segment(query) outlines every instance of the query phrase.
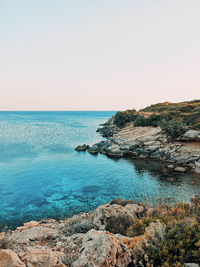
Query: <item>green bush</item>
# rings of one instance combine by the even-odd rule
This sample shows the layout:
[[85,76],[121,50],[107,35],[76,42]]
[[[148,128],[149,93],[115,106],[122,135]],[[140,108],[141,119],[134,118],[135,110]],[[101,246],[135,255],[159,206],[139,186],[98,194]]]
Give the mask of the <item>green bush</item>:
[[126,233],[128,228],[133,224],[133,218],[127,215],[120,215],[118,216],[112,216],[108,217],[106,221],[106,225],[105,230],[110,232],[114,234],[120,233],[118,234],[125,235]]
[[123,128],[128,121],[128,115],[126,113],[122,112],[118,112],[115,114],[114,123],[115,125],[120,128]]
[[143,219],[138,220],[140,219],[135,219],[133,225],[132,225],[127,229],[126,236],[131,237],[139,236],[140,235],[144,234],[146,227],[150,225],[151,222],[156,222],[157,218],[141,218]]
[[191,226],[184,225],[180,225],[174,226],[174,229],[169,230],[165,235],[163,240],[157,244],[156,249],[152,247],[146,250],[146,252],[149,258],[151,263],[154,266],[182,266],[186,262],[191,262],[200,263],[200,225],[196,223]]
[[172,119],[168,121],[164,120],[162,122],[160,125],[160,126],[162,130],[169,138],[169,139],[173,140],[179,137],[184,134],[186,130],[186,126],[182,123],[182,121],[176,119]]
[[109,203],[112,204],[110,205],[117,204],[121,206],[126,206],[128,204],[133,204],[134,203],[133,200],[127,200],[119,198],[117,198],[113,200]]
[[137,118],[137,114],[135,109],[131,110],[128,110],[124,112],[122,112],[118,111],[115,115],[114,119],[114,123],[117,127],[122,128],[126,125],[126,123],[133,121]]

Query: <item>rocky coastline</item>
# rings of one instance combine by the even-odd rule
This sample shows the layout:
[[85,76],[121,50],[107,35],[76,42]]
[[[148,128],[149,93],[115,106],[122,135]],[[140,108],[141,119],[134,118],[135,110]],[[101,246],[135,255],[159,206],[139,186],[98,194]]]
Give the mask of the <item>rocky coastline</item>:
[[[27,223],[13,231],[4,232],[0,233],[0,266],[3,267],[105,267],[162,266],[156,263],[149,265],[151,260],[149,255],[153,254],[160,242],[164,242],[166,238],[167,229],[171,227],[171,221],[175,220],[180,223],[184,227],[191,225],[197,229],[193,234],[193,238],[191,242],[196,242],[200,236],[200,231],[198,229],[199,215],[199,211],[196,210],[200,202],[200,195],[191,199],[191,203],[186,205],[182,203],[171,206],[165,203],[160,204],[153,208],[146,206],[142,203],[135,203],[131,200],[125,200],[117,199],[110,202],[99,207],[95,210],[88,213],[83,213],[64,220],[58,221],[51,219],[44,219],[39,222],[33,221]],[[195,260],[196,263],[189,263],[182,265],[161,265],[164,266],[192,266],[197,267],[200,259],[197,253],[197,256],[188,258]],[[169,222],[162,219],[171,216]]]
[[91,146],[85,145],[80,145],[75,149],[78,151],[87,151],[92,154],[96,154],[101,153],[114,158],[128,157],[159,160],[166,162],[166,167],[172,171],[182,172],[191,171],[200,175],[200,131],[194,130],[188,130],[181,136],[174,141],[169,141],[167,136],[162,131],[160,127],[154,127],[150,126],[146,127],[135,127],[133,123],[127,123],[122,129],[117,127],[114,123],[114,117],[112,117],[100,128],[96,130],[106,139]]

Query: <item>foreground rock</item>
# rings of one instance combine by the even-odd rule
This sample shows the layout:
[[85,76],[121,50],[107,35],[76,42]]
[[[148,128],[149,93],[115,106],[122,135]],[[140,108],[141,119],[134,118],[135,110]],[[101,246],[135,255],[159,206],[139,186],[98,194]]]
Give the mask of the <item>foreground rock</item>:
[[[131,262],[131,257],[130,252],[125,244],[122,243],[119,238],[107,232],[101,231],[97,231],[93,229],[85,234],[75,234],[71,236],[67,239],[67,245],[66,249],[68,256],[68,261],[67,259],[68,264],[72,264],[71,266],[75,267],[98,266],[110,267],[111,266],[117,266],[121,267],[126,266]],[[70,251],[73,246],[73,251],[76,251],[76,253]]]
[[132,204],[128,202],[123,206],[116,204],[105,204],[99,207],[95,210],[88,213],[83,213],[62,221],[50,220],[43,220],[39,222],[29,222],[13,231],[6,233],[2,233],[0,237],[0,247],[5,249],[0,249],[0,267],[63,267],[67,266],[78,267],[96,266],[109,267],[114,266],[125,267],[132,261],[130,252],[126,244],[123,244],[121,235],[114,235],[107,231],[108,219],[111,217],[117,218],[121,216],[128,216],[132,222],[145,211],[143,205]]
[[[160,264],[155,265],[153,261],[156,254],[164,252],[156,246],[161,246],[166,240],[170,236],[166,235],[167,231],[174,231],[176,226],[184,230],[180,234],[184,234],[188,241],[186,248],[180,241],[180,252],[184,251],[187,254],[177,266],[183,266],[191,252],[194,253],[193,262],[198,262],[199,230],[199,215],[194,213],[195,209],[197,212],[200,202],[200,196],[196,195],[191,200],[190,204],[182,203],[172,206],[165,203],[161,204],[153,208],[150,208],[141,203],[134,203],[130,200],[125,200],[117,199],[110,202],[99,207],[95,210],[88,213],[82,213],[61,221],[43,219],[39,222],[33,222],[25,223],[23,227],[19,227],[14,231],[9,231],[6,233],[0,233],[0,267],[107,267],[154,266],[165,266]],[[165,246],[164,254],[159,255],[159,262],[168,261],[168,252],[173,253],[173,248]],[[188,263],[184,266],[198,266],[193,263]],[[194,229],[187,233],[188,226]],[[180,238],[177,234],[175,238]],[[154,257],[150,257],[154,252]],[[168,264],[167,266],[176,266]],[[187,245],[191,242],[191,246]],[[161,257],[165,257],[164,261]],[[172,259],[169,263],[173,263]]]
[[26,267],[25,265],[20,259],[17,254],[13,252],[14,251],[7,249],[9,250],[0,250],[0,267]]

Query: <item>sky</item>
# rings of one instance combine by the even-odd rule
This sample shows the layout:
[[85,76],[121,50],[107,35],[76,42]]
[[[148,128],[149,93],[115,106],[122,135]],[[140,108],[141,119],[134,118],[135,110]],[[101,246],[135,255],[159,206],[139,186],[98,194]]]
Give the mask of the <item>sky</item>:
[[15,0],[0,0],[0,110],[124,110],[134,108],[139,109],[151,104],[168,101],[173,102],[200,99],[200,0],[194,0],[100,0]]

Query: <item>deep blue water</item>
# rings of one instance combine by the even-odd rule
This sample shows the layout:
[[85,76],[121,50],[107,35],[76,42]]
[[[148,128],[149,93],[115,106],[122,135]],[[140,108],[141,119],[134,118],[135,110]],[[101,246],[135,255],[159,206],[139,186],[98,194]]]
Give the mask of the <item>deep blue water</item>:
[[[161,163],[152,161],[120,159],[114,160],[102,155],[94,156],[84,152],[77,152],[73,150],[77,145],[83,143],[92,144],[102,139],[96,131],[99,124],[104,122],[115,112],[0,112],[0,227],[7,225],[14,227],[26,221],[40,219],[46,217],[62,218],[83,211],[88,211],[117,197],[132,198],[138,201],[143,200],[150,204],[160,197],[172,197],[172,201],[189,200],[191,196],[199,192],[200,186],[200,177],[185,175],[166,177],[162,171],[163,167]],[[195,185],[190,184],[195,180]]]

